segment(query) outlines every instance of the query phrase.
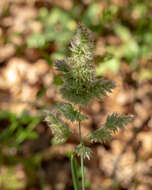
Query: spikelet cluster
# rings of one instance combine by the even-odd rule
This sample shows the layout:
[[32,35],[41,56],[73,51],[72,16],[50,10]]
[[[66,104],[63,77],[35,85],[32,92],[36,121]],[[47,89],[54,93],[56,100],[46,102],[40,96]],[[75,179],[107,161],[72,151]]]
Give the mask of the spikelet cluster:
[[52,132],[54,135],[55,141],[58,143],[63,143],[67,140],[71,133],[68,125],[59,119],[56,115],[51,113],[52,112],[47,112],[47,116],[46,116],[45,120],[50,128],[51,128]]
[[95,70],[93,64],[93,45],[92,36],[90,32],[87,28],[82,25],[79,25],[78,29],[76,34],[71,42],[71,49],[70,47],[71,52],[71,56],[69,59],[70,64],[72,67],[72,72],[73,76],[78,83],[79,85],[90,84],[93,80],[94,82],[95,74]]
[[63,85],[60,90],[61,94],[62,94],[63,98],[75,104],[84,105],[86,105],[90,103],[92,99],[96,97],[99,98],[103,95],[106,96],[107,92],[111,92],[111,89],[114,88],[114,84],[112,81],[101,79],[96,79],[95,74],[95,70],[93,62],[93,44],[91,32],[86,28],[82,25],[79,25],[76,34],[71,42],[71,46],[70,50],[71,52],[71,56],[66,59],[68,60],[59,60],[55,63],[57,70],[62,71],[63,73]]
[[116,133],[119,128],[122,129],[124,128],[124,126],[131,122],[133,120],[133,116],[131,115],[120,115],[120,117],[117,113],[113,113],[113,114],[108,116],[106,121],[104,125],[100,128],[96,130],[92,133],[87,136],[86,139],[91,142],[104,142],[110,140],[112,136],[112,133]]
[[57,102],[56,107],[57,111],[62,114],[63,114],[66,119],[71,121],[72,122],[77,121],[77,122],[87,119],[87,116],[84,115],[79,112],[73,108],[73,107],[70,103],[62,102]]
[[113,113],[113,114],[108,116],[105,124],[105,128],[109,130],[115,132],[113,133],[117,132],[118,128],[123,129],[125,125],[126,125],[132,121],[133,120],[133,116],[131,115],[120,115],[119,117],[118,113]]
[[82,154],[83,157],[88,159],[89,161],[92,153],[92,152],[90,148],[83,145],[84,144],[80,144],[77,146],[76,147],[75,151],[78,156],[81,156]]
[[45,120],[50,128],[53,134],[54,134],[55,142],[59,144],[62,143],[66,142],[67,138],[68,139],[72,132],[71,133],[70,128],[67,123],[66,123],[62,120],[60,118],[61,115],[65,117],[63,118],[72,122],[76,122],[74,121],[80,122],[87,119],[87,116],[82,114],[73,107],[72,104],[64,102],[57,102],[55,108],[56,106],[56,111],[53,113],[52,113],[49,111],[45,111],[46,116],[45,119]]

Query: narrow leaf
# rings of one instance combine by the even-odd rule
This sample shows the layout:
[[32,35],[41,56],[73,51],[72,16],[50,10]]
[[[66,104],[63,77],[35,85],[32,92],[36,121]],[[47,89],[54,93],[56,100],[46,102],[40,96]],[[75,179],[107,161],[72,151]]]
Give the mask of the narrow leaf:
[[74,190],[80,190],[79,179],[78,180],[77,168],[76,164],[77,162],[75,157],[72,153],[71,158],[71,164],[72,176],[74,188]]

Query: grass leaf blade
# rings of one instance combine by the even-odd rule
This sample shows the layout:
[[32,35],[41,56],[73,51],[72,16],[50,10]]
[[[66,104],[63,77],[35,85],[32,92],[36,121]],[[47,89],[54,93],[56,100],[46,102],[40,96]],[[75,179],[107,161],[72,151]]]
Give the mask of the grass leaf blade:
[[77,173],[76,160],[75,156],[73,155],[71,155],[71,162],[72,176],[74,186],[74,190],[80,190],[79,181]]

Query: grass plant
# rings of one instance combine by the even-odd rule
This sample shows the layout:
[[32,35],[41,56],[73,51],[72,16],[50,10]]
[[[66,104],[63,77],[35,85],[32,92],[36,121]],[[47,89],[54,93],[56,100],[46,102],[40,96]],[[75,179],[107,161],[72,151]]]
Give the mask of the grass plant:
[[[75,190],[85,190],[84,158],[90,159],[91,153],[91,149],[84,144],[84,139],[90,143],[98,142],[102,143],[111,139],[113,133],[116,133],[119,128],[122,129],[132,120],[132,116],[128,115],[121,115],[114,113],[108,116],[104,124],[98,129],[84,137],[81,132],[82,122],[88,118],[85,114],[82,113],[82,107],[88,106],[91,101],[95,98],[102,99],[103,96],[107,96],[107,94],[112,92],[112,90],[115,86],[114,82],[103,78],[96,78],[95,73],[95,69],[93,63],[93,59],[94,45],[92,33],[83,25],[79,24],[77,31],[71,42],[70,52],[71,52],[70,56],[65,60],[59,60],[55,62],[56,69],[62,72],[62,85],[60,89],[60,92],[65,102],[58,102],[56,106],[56,111],[53,113],[48,111],[45,119],[54,134],[54,138],[57,143],[65,143],[71,134],[70,128],[66,122],[59,116],[63,115],[69,121],[78,123],[80,143],[76,146],[71,156],[71,163],[73,182]],[[81,186],[80,186],[78,177],[77,173],[76,162],[76,156],[80,157],[81,169]]]

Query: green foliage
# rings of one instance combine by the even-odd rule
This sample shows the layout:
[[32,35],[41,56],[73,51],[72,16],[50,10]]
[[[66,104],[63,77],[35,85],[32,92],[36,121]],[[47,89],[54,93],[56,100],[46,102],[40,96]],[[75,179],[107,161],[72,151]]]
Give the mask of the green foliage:
[[[33,116],[26,111],[20,114],[16,114],[9,111],[0,111],[0,124],[1,128],[0,135],[0,141],[1,145],[0,154],[0,163],[1,167],[0,178],[0,189],[9,190],[23,189],[27,186],[28,182],[32,184],[34,180],[35,182],[36,175],[32,175],[36,173],[36,171],[35,171],[40,162],[41,158],[40,154],[36,154],[36,153],[25,156],[24,151],[24,149],[22,152],[22,144],[28,140],[33,140],[39,137],[39,135],[35,129],[37,126],[42,120],[42,116],[36,115]],[[18,174],[18,166],[22,166],[21,165],[25,168],[28,178],[24,177],[22,180]]]
[[28,39],[27,43],[29,47],[33,47],[38,48],[44,47],[48,42],[53,41],[60,46],[66,45],[71,38],[72,36],[73,31],[76,27],[76,25],[75,21],[71,18],[69,13],[61,9],[55,7],[49,10],[45,8],[41,8],[39,12],[39,15],[37,19],[42,22],[43,22],[43,31],[41,32],[35,33],[31,35]]
[[[8,166],[10,167],[3,167],[3,171],[1,176],[0,174],[0,188],[7,190],[13,190],[20,189],[24,188],[25,184],[25,181],[21,180],[20,179],[17,175],[16,170],[16,168],[12,166]],[[8,180],[9,178],[9,182],[8,184]]]
[[[110,71],[116,73],[120,71],[120,67],[122,62],[128,64],[130,70],[134,71],[134,72],[138,70],[137,74],[139,74],[139,79],[143,72],[142,64],[142,59],[148,63],[144,66],[149,70],[150,69],[150,65],[148,61],[150,57],[152,37],[151,36],[152,26],[151,28],[152,19],[150,15],[151,10],[148,1],[134,1],[131,3],[129,3],[127,7],[120,7],[110,2],[107,8],[103,10],[102,15],[103,31],[107,31],[107,25],[110,29],[110,30],[117,40],[121,40],[121,44],[105,44],[104,48],[106,52],[113,54],[112,60],[104,61],[98,61],[98,66],[96,70],[98,75],[104,74],[105,72]],[[152,78],[148,77],[147,79]]]
[[46,93],[47,89],[47,88],[44,87],[40,89],[37,93],[37,99],[38,99],[42,98],[45,93]]
[[[116,41],[122,41],[118,46],[118,44],[104,43],[105,54],[109,53],[114,56],[109,60],[105,61],[98,60],[97,62],[96,72],[98,76],[103,74],[108,71],[115,73],[119,72],[122,62],[128,64],[130,69],[135,72],[138,68],[139,80],[147,80],[152,78],[152,75],[148,75],[148,77],[141,78],[143,68],[139,66],[142,65],[143,58],[147,63],[145,66],[149,72],[150,67],[150,63],[147,62],[151,56],[151,45],[152,39],[151,35],[152,27],[152,19],[150,15],[151,11],[148,1],[134,1],[130,3],[126,6],[119,6],[112,2],[108,2],[108,7],[104,6],[98,1],[92,1],[85,7],[84,11],[82,8],[84,6],[79,3],[74,3],[72,8],[68,11],[60,8],[54,7],[50,9],[44,8],[44,7],[39,10],[39,14],[37,20],[41,22],[43,26],[42,31],[34,33],[29,37],[27,41],[28,47],[41,48],[45,48],[49,46],[49,44],[55,46],[55,50],[50,57],[51,61],[58,59],[64,59],[68,52],[62,47],[67,46],[72,37],[74,31],[77,25],[76,23],[78,19],[78,21],[83,23],[87,26],[92,30],[96,32],[97,42],[101,36],[105,37],[105,42],[108,36],[108,35],[112,35]],[[65,98],[71,93],[64,89]],[[79,98],[77,102],[80,100]]]
[[71,133],[69,129],[69,126],[59,119],[53,114],[49,112],[48,111],[47,116],[45,119],[46,123],[47,122],[53,133],[56,141],[58,143],[63,143],[67,140]]
[[57,86],[59,86],[63,84],[63,81],[61,77],[59,76],[55,76],[53,80],[54,84]]
[[101,21],[100,18],[102,9],[103,8],[99,6],[98,3],[91,3],[87,8],[85,12],[82,20],[84,24],[91,27],[91,26],[95,27],[96,26],[101,25]]
[[30,116],[28,112],[24,112],[20,115],[18,116],[10,112],[6,111],[1,111],[0,114],[0,123],[2,123],[6,121],[7,118],[8,122],[8,126],[1,131],[0,138],[1,143],[6,146],[13,147],[19,147],[20,144],[27,139],[36,139],[38,136],[37,132],[34,130],[37,125],[39,124],[42,119],[42,117],[40,116]]
[[43,47],[45,45],[46,41],[45,36],[43,34],[39,33],[36,33],[34,34],[30,37],[29,38],[27,41],[28,45],[28,47],[32,48],[33,47]]

